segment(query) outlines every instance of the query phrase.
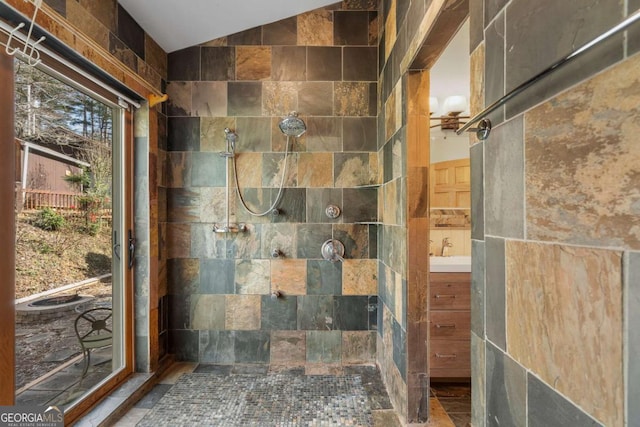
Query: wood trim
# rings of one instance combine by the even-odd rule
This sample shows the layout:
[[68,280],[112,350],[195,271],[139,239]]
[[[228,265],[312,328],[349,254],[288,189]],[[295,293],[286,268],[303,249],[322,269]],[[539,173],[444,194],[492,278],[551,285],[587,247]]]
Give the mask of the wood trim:
[[407,371],[408,403],[409,413],[407,417],[409,422],[425,422],[428,417],[428,407],[422,403],[429,399],[428,374],[428,343],[429,324],[427,315],[429,267],[429,224],[428,185],[430,152],[429,147],[428,108],[429,80],[429,70],[408,73],[407,84],[408,109],[407,142],[407,214],[407,324],[406,328],[407,338]]
[[13,57],[6,55],[3,49],[0,53],[0,81],[4,82],[0,86],[0,201],[0,219],[0,288],[0,325],[4,325],[0,329],[0,406],[12,406],[15,401],[15,256],[15,198],[15,156],[14,131],[14,96]]
[[[103,47],[78,30],[46,4],[44,2],[36,17],[36,23],[45,30],[74,50],[88,61],[94,64],[135,92],[145,98],[152,94],[161,95],[160,89],[156,88],[122,63]],[[22,14],[29,17],[33,16],[34,4],[22,0],[3,0],[9,5]]]

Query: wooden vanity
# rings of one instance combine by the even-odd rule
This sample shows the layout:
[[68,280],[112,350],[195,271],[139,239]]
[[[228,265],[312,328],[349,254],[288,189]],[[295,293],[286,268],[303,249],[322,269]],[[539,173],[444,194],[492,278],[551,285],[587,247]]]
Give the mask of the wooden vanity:
[[430,377],[447,379],[456,378],[467,378],[471,375],[470,352],[470,302],[471,272],[431,272],[430,277],[429,302],[430,336],[429,355],[429,367]]

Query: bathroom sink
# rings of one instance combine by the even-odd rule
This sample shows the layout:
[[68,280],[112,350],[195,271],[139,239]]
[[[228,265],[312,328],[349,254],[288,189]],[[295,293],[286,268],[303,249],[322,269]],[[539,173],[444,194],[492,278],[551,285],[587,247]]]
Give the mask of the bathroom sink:
[[430,272],[471,272],[471,256],[452,256],[448,257],[430,256]]

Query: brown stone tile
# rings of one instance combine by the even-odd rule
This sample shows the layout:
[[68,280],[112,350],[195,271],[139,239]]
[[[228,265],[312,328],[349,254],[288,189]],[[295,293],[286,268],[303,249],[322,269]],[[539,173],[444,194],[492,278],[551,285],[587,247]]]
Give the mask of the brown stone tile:
[[333,82],[325,81],[327,82],[301,82],[299,87],[298,100],[298,109],[306,115],[311,116],[333,116],[333,101],[332,97],[326,95],[333,93]]
[[[191,295],[191,328],[199,330],[224,330],[226,322],[225,299],[225,295],[216,295],[207,294],[203,295]],[[232,328],[236,330],[241,328]]]
[[179,377],[184,373],[192,373],[198,364],[191,362],[176,362],[165,372],[161,375],[159,382],[161,384],[175,384]]
[[238,153],[236,156],[236,166],[241,188],[257,188],[261,187],[263,157],[261,153]]
[[376,11],[370,11],[369,14],[369,46],[377,46],[378,44],[380,28],[379,29],[380,14]]
[[319,47],[307,47],[307,79],[311,81],[338,81],[342,80],[342,48],[333,46],[323,46]]
[[297,45],[322,46],[329,46],[333,45],[333,13],[328,10],[320,9],[314,11],[302,14],[297,16],[298,24]]
[[168,82],[166,86],[166,93],[168,94],[167,107],[167,116],[190,116],[192,112],[192,93],[193,83],[189,81],[189,82],[174,81],[172,82]]
[[201,64],[202,80],[227,81],[235,80],[235,47],[228,47],[223,46],[219,47],[201,47]]
[[93,40],[106,50],[109,50],[109,29],[100,21],[100,17],[95,16],[88,10],[76,1],[68,1],[66,9],[66,19],[83,33]]
[[256,330],[260,329],[261,295],[225,295],[225,329],[230,330]]
[[340,376],[344,375],[344,369],[341,365],[331,364],[306,364],[305,367],[305,375],[325,375]]
[[178,188],[187,187],[191,178],[191,153],[181,152],[176,151],[167,153],[166,179],[167,187],[172,188]]
[[191,236],[191,228],[190,224],[167,223],[166,235],[167,255],[168,258],[190,258]]
[[296,82],[263,82],[263,115],[272,116],[284,116],[293,111],[297,111],[298,107],[297,97],[298,85]]
[[376,182],[375,179],[376,172],[371,170],[371,166],[376,164],[371,162],[372,157],[366,152],[361,154],[356,154],[336,155],[334,162],[334,168],[335,180],[334,185],[337,187],[353,187],[372,184]]
[[640,113],[640,77],[637,72],[640,67],[640,56],[636,55],[629,59],[535,108],[525,114],[525,149],[527,234],[531,239],[586,245],[624,247],[640,250],[640,195],[638,172],[640,161],[640,147],[637,142],[640,125],[637,118]]
[[470,115],[473,116],[481,112],[484,108],[484,73],[485,51],[485,44],[482,43],[471,53],[470,60],[471,91],[470,98]]
[[109,33],[109,52],[121,62],[131,70],[137,71],[137,64],[138,58],[134,52],[130,49],[119,39],[113,33]]
[[372,411],[373,425],[375,427],[401,427],[402,425],[395,411],[391,409],[385,410],[376,410]]
[[232,130],[236,130],[236,119],[233,117],[203,117],[200,121],[200,151],[217,152],[221,152],[226,150],[226,135],[223,129],[228,128]]
[[[407,389],[407,385],[400,374],[393,360],[393,340],[392,336],[393,322],[393,314],[387,309],[386,305],[383,305],[383,339],[378,341],[382,341],[382,345],[378,345],[378,359],[384,383],[385,383],[390,399],[400,417],[407,413],[408,402]],[[403,417],[400,422],[407,421]]]
[[396,129],[396,92],[392,90],[390,94],[385,103],[385,124],[384,128],[385,130],[385,141],[388,141],[393,135]]
[[297,17],[288,18],[269,24],[263,26],[262,31],[263,45],[296,45],[297,35]]
[[333,157],[332,153],[300,153],[298,161],[298,187],[333,187]]
[[161,90],[162,83],[162,79],[161,75],[157,72],[148,64],[142,60],[138,59],[137,63],[138,67],[137,73],[141,78],[151,84],[151,86],[157,89],[157,90]]
[[377,10],[377,0],[343,0],[342,5],[343,10]]
[[215,82],[193,82],[192,97],[192,114],[196,116],[205,117],[219,117],[227,115],[227,82],[213,81]]
[[163,79],[167,80],[167,65],[168,67],[167,58],[167,53],[159,46],[155,40],[145,33],[145,62],[157,72]]
[[217,38],[201,44],[200,46],[207,47],[215,47],[226,46],[228,45],[227,36],[223,37]]
[[335,82],[334,105],[334,110],[336,115],[345,116],[370,116],[375,115],[375,108],[371,105],[375,103],[375,91],[372,92],[372,87],[376,86],[368,83],[354,82]]
[[359,364],[374,363],[376,358],[376,341],[377,331],[343,331],[342,336],[342,364]]
[[622,287],[621,252],[518,241],[506,241],[507,273],[507,350],[517,361],[594,417],[611,426],[622,426],[623,402],[622,328]]
[[255,259],[251,260],[245,259],[241,260],[236,260],[235,275],[235,279],[236,293],[241,294],[270,294],[270,260]]
[[310,117],[306,120],[307,128],[307,133],[305,134],[307,149],[309,151],[320,151],[324,152],[335,151],[342,151],[342,141],[341,132],[342,118],[336,117]]
[[377,275],[378,269],[377,260],[369,259],[347,259],[343,264],[343,280],[342,295],[373,295],[377,294]]
[[271,78],[271,48],[263,46],[238,46],[236,49],[236,80],[266,80]]
[[392,181],[383,187],[383,201],[384,205],[383,212],[383,222],[387,224],[399,224],[396,217],[400,208],[398,204],[397,185],[397,181]]
[[272,291],[280,291],[287,295],[306,295],[306,260],[302,259],[299,260],[291,259],[285,260],[271,260],[271,287]]
[[[199,189],[200,193],[199,217],[199,221],[204,223],[225,222],[227,213],[226,202],[226,189],[222,187],[203,187]],[[229,212],[229,221],[234,222],[236,221],[235,212]],[[230,203],[233,207],[234,197],[234,193],[230,193]]]
[[[116,22],[117,0],[105,0],[101,1],[83,0],[79,0],[79,4],[84,8],[92,15],[102,22],[110,31],[115,32],[117,31]],[[74,0],[67,0],[67,13],[68,15],[71,4]]]
[[388,59],[392,49],[395,43],[397,35],[396,18],[396,0],[391,0],[391,2],[385,23],[384,24],[385,60]]
[[283,364],[289,367],[294,366],[304,366],[306,358],[306,333],[303,331],[273,331],[271,334],[271,365]]
[[302,81],[306,80],[306,47],[300,46],[274,46],[272,49],[272,79],[278,81]]

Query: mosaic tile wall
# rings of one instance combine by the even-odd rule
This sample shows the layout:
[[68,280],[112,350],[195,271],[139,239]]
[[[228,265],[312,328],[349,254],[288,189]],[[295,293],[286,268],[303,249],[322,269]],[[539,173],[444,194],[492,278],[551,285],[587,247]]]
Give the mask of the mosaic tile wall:
[[[640,369],[636,354],[640,345],[637,330],[640,320],[633,312],[639,300],[640,198],[638,171],[640,152],[637,145],[640,66],[637,43],[640,26],[635,25],[625,38],[621,33],[524,94],[492,117],[494,128],[488,140],[472,145],[472,233],[473,261],[472,306],[473,422],[474,426],[513,425],[605,425],[610,426],[639,425]],[[471,9],[473,86],[478,100],[476,112],[575,48],[597,36],[640,7],[640,2],[603,1],[588,6],[581,2],[471,1]]]
[[[167,272],[169,303],[170,350],[178,359],[214,363],[270,363],[274,365],[335,365],[371,362],[375,360],[378,307],[377,187],[379,176],[376,130],[377,96],[377,6],[375,1],[348,1],[168,54],[168,133],[165,169],[167,212],[166,222]],[[286,139],[276,126],[281,118],[294,109],[307,124],[307,133],[293,142],[278,216],[251,217],[243,210],[232,187],[230,221],[246,224],[247,232],[226,235],[213,233],[213,224],[226,222],[226,160],[218,154],[225,149],[225,127],[237,131],[236,160],[242,194],[254,210],[265,210],[276,196],[282,171]],[[321,244],[332,237],[342,241],[346,248],[344,264],[326,261],[321,258]],[[327,218],[324,208],[334,203],[343,210],[338,219]],[[270,298],[274,290],[283,295],[277,300]],[[274,249],[282,255],[273,259]]]

